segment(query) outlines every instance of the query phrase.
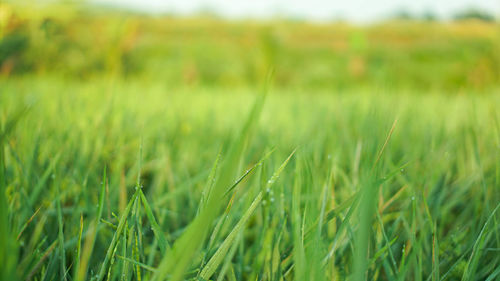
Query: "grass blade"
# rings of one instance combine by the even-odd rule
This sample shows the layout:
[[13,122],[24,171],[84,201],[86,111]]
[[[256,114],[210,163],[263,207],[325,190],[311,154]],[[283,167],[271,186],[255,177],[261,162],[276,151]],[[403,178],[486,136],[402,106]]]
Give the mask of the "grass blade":
[[107,268],[110,261],[114,254],[117,243],[124,228],[129,214],[132,208],[133,203],[139,195],[140,189],[136,189],[136,191],[129,202],[124,212],[121,216],[117,229],[114,234],[111,242],[106,254],[104,261],[103,261],[97,277],[97,281],[103,280]]
[[57,217],[59,233],[58,231],[58,239],[59,249],[61,268],[61,274],[60,278],[63,280],[66,280],[66,255],[64,247],[63,221],[63,218],[61,208],[61,200],[60,196],[59,184],[57,183],[55,184],[57,193],[56,200]]
[[146,215],[151,225],[153,231],[157,240],[158,240],[158,245],[160,249],[161,254],[163,255],[165,254],[167,249],[170,247],[164,234],[157,222],[155,218],[151,208],[142,190],[140,190],[140,194],[141,200],[145,209]]
[[220,246],[216,252],[207,263],[200,273],[200,277],[204,280],[209,280],[210,278],[215,272],[217,268],[226,256],[227,252],[232,245],[235,239],[242,229],[256,208],[258,207],[262,200],[263,196],[262,192],[260,192],[253,201],[249,208],[245,212],[243,216]]
[[106,166],[103,170],[103,174],[102,178],[100,196],[99,198],[97,215],[94,221],[89,227],[90,235],[87,237],[81,259],[77,261],[77,269],[76,273],[75,280],[80,281],[86,279],[88,268],[88,264],[94,249],[96,237],[98,233],[98,227],[101,220],[104,206],[105,195],[106,191],[106,185],[107,181]]

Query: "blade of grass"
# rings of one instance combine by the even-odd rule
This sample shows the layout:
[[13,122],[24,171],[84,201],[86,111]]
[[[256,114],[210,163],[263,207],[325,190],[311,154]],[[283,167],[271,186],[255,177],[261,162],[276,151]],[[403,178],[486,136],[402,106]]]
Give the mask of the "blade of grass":
[[53,242],[43,254],[41,258],[40,259],[27,276],[26,279],[28,281],[32,279],[35,273],[37,273],[43,263],[49,256],[56,247],[57,245],[57,240]]
[[38,182],[37,184],[30,193],[29,202],[29,206],[32,206],[36,203],[41,191],[42,191],[45,185],[49,179],[53,172],[58,162],[61,155],[60,153],[53,158],[49,164],[49,166],[43,174],[41,178]]
[[439,257],[439,247],[437,235],[437,229],[436,222],[433,227],[433,231],[432,252],[432,265],[433,263],[432,269],[433,267],[432,280],[435,281],[439,281],[440,279]]
[[21,230],[17,236],[16,240],[19,240],[21,236],[25,230],[32,221],[36,215],[37,215],[41,208],[41,205],[34,213],[26,222],[21,229]]
[[96,218],[94,222],[90,224],[89,228],[90,234],[87,236],[82,254],[82,258],[78,261],[77,265],[76,276],[73,278],[78,281],[85,280],[87,274],[89,261],[92,255],[94,249],[96,237],[98,233],[99,228],[98,227],[101,220],[103,211],[106,189],[107,176],[106,173],[106,166],[103,170],[103,175],[101,185],[101,190],[98,205],[98,209]]
[[473,279],[474,274],[475,274],[480,256],[480,251],[485,243],[485,239],[486,229],[489,223],[495,215],[497,211],[500,207],[499,203],[492,212],[486,221],[481,230],[474,244],[472,252],[469,258],[467,263],[462,277],[462,281],[469,280]]
[[228,195],[231,191],[233,191],[236,186],[247,176],[258,167],[273,153],[274,149],[269,152],[263,157],[262,156],[261,160],[245,171],[243,175],[238,178],[233,184],[232,186],[228,188],[226,192],[224,193],[223,197]]
[[164,234],[157,222],[155,218],[151,208],[142,190],[140,190],[140,194],[141,200],[145,209],[146,215],[150,223],[155,236],[158,241],[158,245],[160,249],[161,255],[165,255],[167,249],[171,248],[170,247]]
[[216,174],[218,169],[219,163],[221,156],[221,152],[220,150],[213,165],[204,188],[203,187],[200,203],[197,211],[197,215],[202,210],[209,198],[214,185],[215,185],[216,181]]
[[156,271],[156,269],[143,263],[137,261],[129,258],[118,255],[115,256],[117,257],[124,260],[125,261],[132,263],[137,266],[139,266],[149,271],[154,272]]
[[80,218],[80,229],[78,235],[77,252],[75,265],[74,268],[73,266],[74,270],[73,276],[76,276],[78,272],[81,256],[81,245],[83,229],[83,216],[81,213]]
[[263,196],[262,192],[259,193],[250,206],[246,211],[240,220],[233,229],[224,241],[220,246],[216,252],[210,259],[202,270],[199,277],[203,280],[209,280],[226,255],[229,249],[237,236],[244,227],[244,226],[257,207],[258,207],[262,200]]
[[60,256],[61,272],[61,277],[59,277],[63,280],[66,280],[66,255],[64,247],[64,243],[63,222],[63,217],[61,209],[61,194],[59,188],[59,183],[55,182],[57,183],[55,184],[57,193],[56,200],[57,217],[58,225],[58,236],[59,252]]
[[140,189],[136,189],[136,191],[129,202],[124,212],[121,216],[117,229],[114,234],[111,242],[106,254],[104,261],[103,261],[97,277],[97,281],[103,280],[108,264],[114,255],[116,245],[124,228],[126,222],[129,214],[132,208],[132,206],[135,200],[139,195]]

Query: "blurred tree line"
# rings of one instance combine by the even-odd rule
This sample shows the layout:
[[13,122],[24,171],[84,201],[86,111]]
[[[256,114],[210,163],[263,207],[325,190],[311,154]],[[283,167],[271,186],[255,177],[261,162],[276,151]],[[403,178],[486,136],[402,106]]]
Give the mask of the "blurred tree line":
[[[456,13],[452,16],[452,20],[457,21],[462,21],[475,20],[487,22],[495,22],[496,19],[494,15],[486,11],[473,7],[469,7]],[[438,15],[431,10],[425,10],[423,13],[419,14],[412,13],[403,9],[396,12],[393,17],[394,19],[411,20],[436,21],[443,20]]]
[[[330,89],[341,90],[356,87],[380,87],[400,89],[440,90],[483,89],[498,86],[500,81],[500,30],[498,24],[478,12],[458,15],[455,22],[436,22],[429,20],[411,20],[399,18],[367,26],[356,26],[345,23],[317,24],[284,20],[261,22],[247,20],[230,22],[207,16],[180,18],[169,16],[153,16],[81,5],[19,6],[11,4],[0,4],[0,76],[6,77],[20,75],[57,75],[73,79],[87,79],[104,75],[160,81],[172,87],[191,85],[229,87],[258,85],[270,68],[274,69],[276,86],[284,88],[305,89]],[[427,19],[433,19],[434,15],[428,14]]]

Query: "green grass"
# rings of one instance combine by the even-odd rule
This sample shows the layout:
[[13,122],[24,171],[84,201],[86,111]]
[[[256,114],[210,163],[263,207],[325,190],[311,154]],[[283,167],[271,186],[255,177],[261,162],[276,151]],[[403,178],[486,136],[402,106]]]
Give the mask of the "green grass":
[[27,77],[0,80],[1,153],[0,158],[0,259],[2,280],[302,280],[496,280],[500,277],[500,129],[500,97],[496,91],[473,95],[448,95],[360,91],[340,94],[325,91],[305,92],[278,89],[264,90],[245,88],[237,90],[197,87],[172,90],[162,84],[118,79],[97,79],[85,82],[45,76]]

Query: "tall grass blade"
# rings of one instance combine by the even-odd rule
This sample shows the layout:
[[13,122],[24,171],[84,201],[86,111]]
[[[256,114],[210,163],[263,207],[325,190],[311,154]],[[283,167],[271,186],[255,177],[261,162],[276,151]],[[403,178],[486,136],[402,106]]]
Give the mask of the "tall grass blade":
[[114,234],[111,242],[109,246],[104,260],[100,268],[97,278],[98,281],[103,280],[105,274],[108,267],[108,264],[113,257],[116,249],[115,249],[119,238],[124,229],[128,216],[132,208],[132,206],[139,194],[140,189],[136,189],[136,191],[129,202],[124,212],[121,216],[117,229]]
[[140,195],[146,214],[156,238],[158,241],[158,245],[160,249],[161,254],[164,255],[169,247],[169,245],[165,236],[163,232],[157,222],[155,218],[151,208],[142,190],[140,190]]
[[86,280],[86,276],[87,274],[89,261],[92,255],[94,249],[96,237],[98,233],[98,227],[102,217],[104,207],[104,203],[106,190],[107,176],[106,171],[106,167],[104,167],[103,172],[100,194],[99,198],[98,205],[97,215],[95,219],[90,225],[88,230],[90,234],[87,236],[83,251],[81,260],[78,260],[77,265],[77,269],[75,279],[76,281]]

